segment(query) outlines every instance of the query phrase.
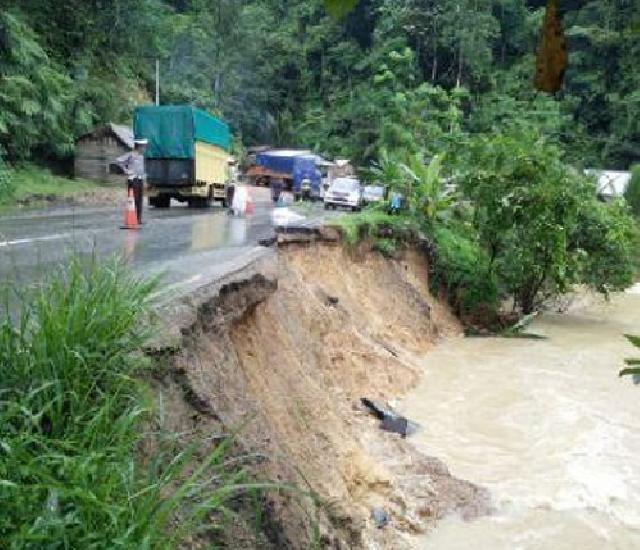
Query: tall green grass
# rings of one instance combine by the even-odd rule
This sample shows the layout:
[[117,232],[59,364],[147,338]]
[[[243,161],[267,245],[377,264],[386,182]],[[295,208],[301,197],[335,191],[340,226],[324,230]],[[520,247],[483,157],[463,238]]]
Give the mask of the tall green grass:
[[137,279],[114,261],[101,264],[73,260],[68,268],[53,276],[32,294],[8,301],[5,319],[0,322],[0,548],[175,548],[186,535],[192,536],[202,524],[211,525],[211,518],[225,516],[227,503],[242,489],[257,487],[244,482],[243,470],[235,464],[231,469],[225,463],[229,440],[204,453],[197,444],[181,449],[171,444],[151,445],[158,451],[142,460],[139,452],[146,427],[153,425],[153,413],[141,375],[149,364],[140,351],[152,329],[146,314],[155,283]]

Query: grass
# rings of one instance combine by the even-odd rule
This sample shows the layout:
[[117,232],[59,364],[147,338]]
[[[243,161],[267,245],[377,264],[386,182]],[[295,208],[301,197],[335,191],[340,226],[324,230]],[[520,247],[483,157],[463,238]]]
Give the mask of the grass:
[[299,201],[292,203],[291,207],[294,211],[302,215],[308,215],[312,213],[314,209],[314,203],[311,201]]
[[182,540],[228,514],[227,503],[241,491],[253,491],[261,485],[246,483],[243,469],[226,456],[231,439],[204,451],[198,444],[179,450],[176,443],[156,444],[157,451],[144,462],[139,455],[146,429],[154,423],[155,415],[143,375],[151,365],[139,352],[152,330],[147,312],[155,282],[137,279],[114,261],[100,264],[76,259],[65,269],[28,294],[6,297],[6,317],[0,321],[0,520],[0,539],[2,548],[176,548]]
[[[405,215],[389,215],[382,206],[370,206],[355,214],[346,214],[331,221],[331,224],[337,226],[342,232],[345,242],[350,245],[354,245],[363,240],[370,239],[382,241],[379,248],[385,251],[390,251],[392,247],[391,240],[400,241],[417,233],[417,226],[411,218]],[[380,235],[381,230],[389,230],[390,236]]]
[[82,179],[72,179],[55,175],[48,170],[31,164],[27,164],[16,168],[7,170],[13,192],[9,193],[5,191],[0,198],[0,214],[9,212],[28,201],[29,206],[37,206],[48,202],[52,199],[63,199],[81,193],[94,191],[103,188],[99,183]]

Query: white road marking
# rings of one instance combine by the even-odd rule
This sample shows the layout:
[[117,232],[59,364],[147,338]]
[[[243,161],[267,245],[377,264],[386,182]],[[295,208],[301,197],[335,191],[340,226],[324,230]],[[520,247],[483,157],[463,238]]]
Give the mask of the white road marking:
[[64,233],[62,234],[57,234],[49,235],[41,237],[27,238],[5,241],[0,241],[0,248],[15,245],[26,244],[34,242],[45,241],[50,241],[55,240],[62,239],[71,235],[71,233]]

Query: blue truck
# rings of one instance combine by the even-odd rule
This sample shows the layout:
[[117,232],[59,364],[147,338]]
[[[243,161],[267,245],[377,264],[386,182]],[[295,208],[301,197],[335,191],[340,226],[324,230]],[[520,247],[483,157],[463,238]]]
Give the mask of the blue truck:
[[284,188],[292,191],[296,200],[307,199],[313,200],[321,197],[321,174],[316,165],[316,156],[307,151],[285,150],[273,150],[260,153],[256,157],[256,175],[269,181],[282,180]]

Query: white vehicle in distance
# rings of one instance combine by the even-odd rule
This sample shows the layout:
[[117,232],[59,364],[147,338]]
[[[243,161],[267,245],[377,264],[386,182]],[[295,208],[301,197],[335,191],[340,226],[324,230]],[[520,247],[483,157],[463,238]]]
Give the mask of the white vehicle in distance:
[[363,193],[363,201],[364,205],[373,203],[380,202],[384,200],[384,187],[380,185],[368,185],[364,186]]
[[324,200],[324,205],[325,209],[331,208],[335,209],[339,206],[343,206],[348,207],[355,211],[360,209],[362,205],[362,197],[363,193],[361,184],[358,179],[347,177],[342,177],[334,179],[329,188],[325,193]]

